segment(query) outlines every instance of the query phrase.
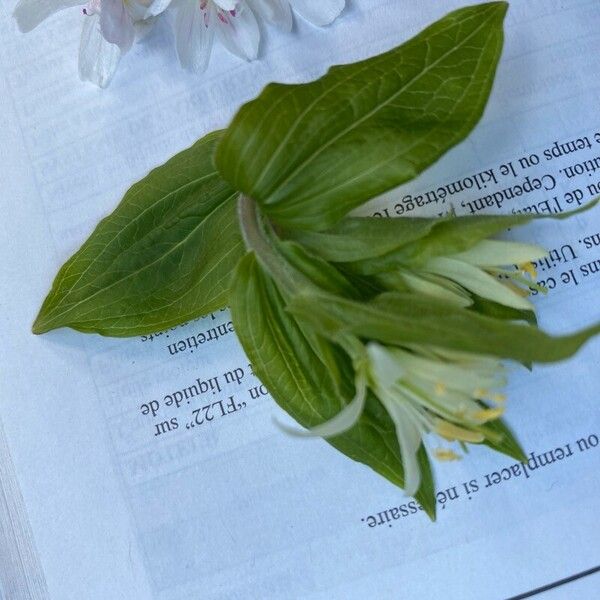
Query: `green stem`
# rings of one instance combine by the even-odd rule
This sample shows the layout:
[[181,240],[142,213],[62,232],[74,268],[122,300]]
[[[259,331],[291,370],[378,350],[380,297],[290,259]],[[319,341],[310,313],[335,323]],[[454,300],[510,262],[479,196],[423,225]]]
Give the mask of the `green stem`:
[[[277,247],[279,240],[273,228],[269,223],[265,223],[255,201],[249,197],[241,194],[238,200],[238,216],[243,239],[248,251],[253,251],[262,267],[277,284],[284,298],[300,293],[304,290],[315,290],[323,292],[307,277],[288,263]],[[336,340],[339,345],[344,348],[352,360],[356,370],[361,371],[366,368],[366,356],[364,346],[355,336],[344,333]]]
[[267,273],[275,280],[284,291],[290,294],[296,293],[306,286],[307,280],[305,276],[294,269],[278,251],[273,242],[272,238],[266,230],[262,217],[258,209],[256,202],[246,195],[241,194],[238,201],[238,214],[241,231],[247,250],[254,252],[258,260]]

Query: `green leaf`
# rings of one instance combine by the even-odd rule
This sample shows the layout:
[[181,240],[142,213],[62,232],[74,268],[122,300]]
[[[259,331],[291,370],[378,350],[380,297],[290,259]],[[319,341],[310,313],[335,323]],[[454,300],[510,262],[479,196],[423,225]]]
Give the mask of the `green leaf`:
[[103,220],[80,249],[60,270],[33,326],[34,333],[42,333],[59,327],[68,326],[81,331],[113,336],[128,336],[148,333],[167,328],[218,309],[227,304],[229,281],[234,268],[244,251],[235,213],[236,192],[220,178],[212,163],[212,154],[222,132],[214,132],[153,171],[141,181],[132,186],[114,212]]
[[305,292],[296,296],[290,303],[288,310],[323,333],[335,337],[347,333],[393,345],[422,344],[511,359],[521,362],[553,362],[569,358],[589,339],[600,332],[600,324],[567,336],[553,337],[533,326],[515,323],[478,314],[468,309],[457,307],[431,297],[402,293],[385,293],[369,303],[348,300],[331,295]]
[[486,299],[471,293],[473,303],[469,308],[477,313],[498,319],[525,321],[532,325],[537,325],[537,318],[534,310],[525,310],[517,309]]
[[278,244],[279,250],[286,260],[293,268],[302,273],[317,287],[328,292],[351,298],[355,298],[360,295],[344,275],[328,262],[321,258],[310,254],[303,246],[291,241],[283,241]]
[[[319,358],[298,322],[286,312],[284,299],[271,279],[263,273],[252,252],[240,262],[233,281],[230,297],[232,316],[236,332],[256,374],[279,405],[304,427],[311,428],[335,416],[347,403],[353,394],[352,368],[347,359],[339,364],[345,394],[340,396],[339,387],[332,378],[330,368]],[[384,408],[374,396],[370,395],[361,419],[350,431],[326,440],[352,459],[366,464],[398,486],[403,487],[403,469],[394,425]],[[436,515],[433,482],[427,458],[423,451],[420,456],[423,473],[423,483],[416,498],[432,518]],[[340,352],[332,347],[332,355],[340,356]]]
[[480,119],[490,92],[503,42],[502,24],[507,8],[507,2],[491,2],[454,11],[406,43],[388,52],[361,62],[332,68],[324,77],[312,83],[296,85],[269,84],[257,99],[244,106],[237,114],[217,149],[216,163],[223,177],[260,204],[268,216],[284,227],[320,230],[331,226],[353,208],[375,196],[415,177],[465,137]]
[[367,259],[373,259],[393,251],[402,246],[426,236],[440,221],[440,219],[422,218],[397,218],[350,217],[343,219],[332,228],[321,232],[294,230],[289,231],[290,236],[304,246],[317,254],[325,260],[333,262],[352,262]]

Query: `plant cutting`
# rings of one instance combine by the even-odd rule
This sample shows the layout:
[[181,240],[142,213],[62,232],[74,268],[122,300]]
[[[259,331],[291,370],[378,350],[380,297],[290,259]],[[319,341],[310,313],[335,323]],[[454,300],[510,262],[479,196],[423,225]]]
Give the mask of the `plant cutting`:
[[292,434],[322,437],[349,457],[367,465],[416,498],[431,517],[435,515],[435,493],[430,459],[455,460],[472,444],[482,444],[522,461],[525,453],[504,421],[506,372],[504,360],[530,365],[566,359],[600,330],[599,324],[568,336],[552,337],[538,328],[529,293],[536,288],[535,262],[547,253],[538,246],[495,238],[508,228],[525,225],[535,217],[528,214],[385,219],[352,216],[351,211],[378,195],[414,178],[467,136],[483,115],[501,53],[506,2],[491,2],[454,11],[399,47],[359,63],[334,67],[316,82],[294,85],[271,84],[254,100],[242,107],[226,130],[211,133],[133,185],[114,212],[103,220],[76,254],[61,268],[32,328],[35,334],[66,326],[82,332],[122,337],[151,334],[229,305],[236,333],[255,371],[277,403],[304,428]]

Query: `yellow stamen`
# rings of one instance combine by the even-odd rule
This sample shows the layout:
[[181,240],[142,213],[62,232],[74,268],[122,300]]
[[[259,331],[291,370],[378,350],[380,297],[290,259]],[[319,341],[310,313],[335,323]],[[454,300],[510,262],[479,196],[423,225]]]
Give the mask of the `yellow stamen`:
[[519,269],[525,273],[529,274],[531,278],[535,281],[537,278],[537,273],[534,265],[530,262],[527,262],[520,265],[519,264]]
[[501,393],[492,393],[491,391],[481,388],[476,388],[472,393],[473,398],[477,400],[488,400],[493,402],[502,404],[502,403],[506,402],[506,395]]
[[447,388],[446,387],[442,382],[437,382],[434,389],[436,395],[441,396],[445,394]]
[[454,440],[476,443],[481,443],[485,439],[483,434],[479,433],[459,427],[447,421],[440,419],[436,419],[436,431],[440,436],[449,441],[456,441]]
[[436,458],[441,461],[453,461],[460,460],[462,457],[453,451],[449,449],[438,448],[434,452]]
[[473,417],[477,420],[484,422],[496,419],[500,417],[504,412],[503,406],[498,408],[490,409],[483,409],[474,413]]

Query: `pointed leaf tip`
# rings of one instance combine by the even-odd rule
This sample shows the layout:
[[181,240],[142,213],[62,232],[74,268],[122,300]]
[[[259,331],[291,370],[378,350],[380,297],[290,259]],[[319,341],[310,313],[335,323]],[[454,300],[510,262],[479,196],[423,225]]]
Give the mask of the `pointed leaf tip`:
[[66,326],[80,331],[120,337],[152,333],[204,315],[226,305],[229,280],[234,268],[244,251],[235,209],[237,193],[221,179],[212,164],[213,150],[222,133],[217,131],[206,136],[156,169],[131,187],[113,213],[101,221],[85,243],[60,270],[32,328],[35,334]]
[[236,188],[256,200],[272,220],[289,229],[321,230],[331,226],[351,210],[375,196],[414,178],[467,136],[482,116],[492,85],[503,43],[502,21],[507,4],[499,2],[466,7],[450,13],[399,47],[357,63],[332,67],[322,78],[307,84],[269,84],[259,97],[242,107],[232,121],[216,151],[215,161],[222,176]]

